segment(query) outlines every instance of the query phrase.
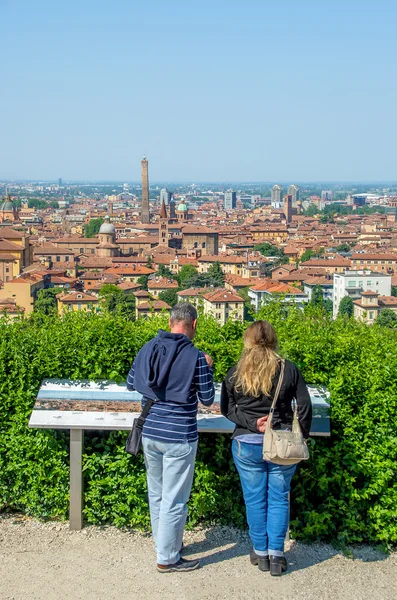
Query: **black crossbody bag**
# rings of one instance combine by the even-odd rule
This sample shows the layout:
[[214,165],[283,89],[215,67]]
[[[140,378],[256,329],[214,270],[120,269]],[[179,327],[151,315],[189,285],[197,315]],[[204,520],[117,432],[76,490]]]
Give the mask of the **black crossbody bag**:
[[143,409],[139,417],[134,420],[131,431],[127,439],[126,446],[125,448],[126,452],[132,455],[137,455],[141,449],[142,443],[142,434],[143,426],[151,408],[154,403],[154,400],[147,400]]

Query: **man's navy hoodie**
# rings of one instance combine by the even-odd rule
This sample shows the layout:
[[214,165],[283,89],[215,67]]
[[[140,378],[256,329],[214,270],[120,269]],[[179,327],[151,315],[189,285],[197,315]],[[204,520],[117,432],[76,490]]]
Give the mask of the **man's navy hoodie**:
[[212,404],[214,397],[214,390],[212,372],[208,366],[204,354],[196,349],[191,341],[184,334],[175,334],[160,330],[157,336],[143,347],[138,354],[127,378],[127,387],[130,391],[134,389],[143,395],[143,404],[148,398],[155,401],[146,420],[143,431],[144,436],[164,441],[175,442],[191,442],[197,440],[197,407],[198,399],[206,405]]

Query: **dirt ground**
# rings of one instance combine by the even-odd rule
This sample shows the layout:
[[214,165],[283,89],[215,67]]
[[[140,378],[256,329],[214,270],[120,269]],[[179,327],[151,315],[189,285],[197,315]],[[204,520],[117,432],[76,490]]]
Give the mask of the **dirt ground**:
[[0,600],[7,600],[180,600],[233,599],[266,600],[321,600],[336,599],[359,600],[397,600],[397,554],[386,555],[371,547],[352,549],[351,559],[330,546],[321,544],[307,545],[291,542],[286,553],[290,566],[289,572],[279,578],[274,578],[250,565],[248,558],[250,547],[246,533],[227,528],[218,528],[189,532],[185,534],[186,557],[201,557],[202,568],[194,572],[182,574],[159,574],[155,569],[155,558],[151,539],[141,534],[118,530],[112,527],[88,527],[80,532],[70,532],[67,524],[49,523],[45,524],[20,517],[0,517]]

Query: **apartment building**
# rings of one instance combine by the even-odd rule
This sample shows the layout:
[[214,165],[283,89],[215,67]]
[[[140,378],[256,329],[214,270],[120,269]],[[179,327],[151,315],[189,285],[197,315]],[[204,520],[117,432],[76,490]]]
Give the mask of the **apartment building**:
[[234,292],[226,289],[219,289],[203,295],[203,302],[204,314],[211,315],[223,326],[229,318],[242,321],[244,320],[244,300]]
[[362,292],[371,291],[383,296],[391,296],[391,276],[384,273],[375,272],[368,270],[363,270],[351,271],[353,270],[342,273],[336,273],[334,276],[333,312],[334,319],[337,316],[340,303],[343,297],[347,296],[351,297],[353,301],[360,299]]
[[354,317],[359,320],[363,321],[368,324],[373,324],[382,310],[387,309],[397,313],[397,298],[390,296],[381,296],[377,293],[371,291],[361,292],[361,298],[354,301]]
[[3,288],[0,291],[0,300],[10,299],[15,301],[16,305],[23,309],[26,316],[33,312],[34,303],[37,297],[39,290],[45,288],[49,280],[49,276],[34,273],[28,274],[19,276],[9,281],[4,282]]
[[390,253],[356,253],[351,255],[352,269],[368,269],[372,271],[392,274],[397,272],[397,255]]
[[72,311],[91,310],[96,312],[100,312],[100,302],[96,296],[79,291],[71,291],[65,294],[61,294],[57,295],[58,307],[58,312],[61,316],[65,311]]
[[307,294],[298,288],[291,285],[275,281],[267,280],[250,287],[248,294],[255,309],[257,312],[263,304],[274,299],[279,299],[284,303],[288,303],[292,302],[301,307],[308,302],[308,298]]

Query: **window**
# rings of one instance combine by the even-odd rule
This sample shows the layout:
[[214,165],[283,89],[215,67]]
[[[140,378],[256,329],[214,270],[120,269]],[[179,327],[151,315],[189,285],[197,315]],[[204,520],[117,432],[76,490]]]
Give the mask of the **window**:
[[372,319],[373,317],[373,311],[370,311],[369,314],[369,318]]
[[95,254],[95,249],[91,249],[91,254]]
[[77,304],[78,310],[81,310],[82,308],[82,304],[80,303]]
[[216,313],[216,318],[220,319],[221,317],[221,313]]
[[240,306],[239,305],[238,303],[235,303],[235,307],[236,309]]
[[133,249],[131,246],[129,249],[129,253],[132,254],[133,254]]
[[84,252],[84,248],[80,248],[79,251],[80,254],[83,254]]
[[9,273],[9,269],[10,268],[6,267],[5,272],[8,273]]
[[356,287],[356,281],[349,281],[348,283],[348,287]]
[[60,256],[56,256],[56,262],[60,262]]
[[10,281],[9,280],[9,276],[6,276],[6,282]]
[[367,283],[368,286],[371,286],[372,285],[372,281],[368,280]]
[[69,256],[66,256],[65,258],[65,262],[66,260],[68,263],[69,259]]
[[205,249],[206,248],[206,244],[204,241],[202,244],[202,248]]
[[194,248],[197,248],[198,247],[198,243],[196,242],[194,242]]

